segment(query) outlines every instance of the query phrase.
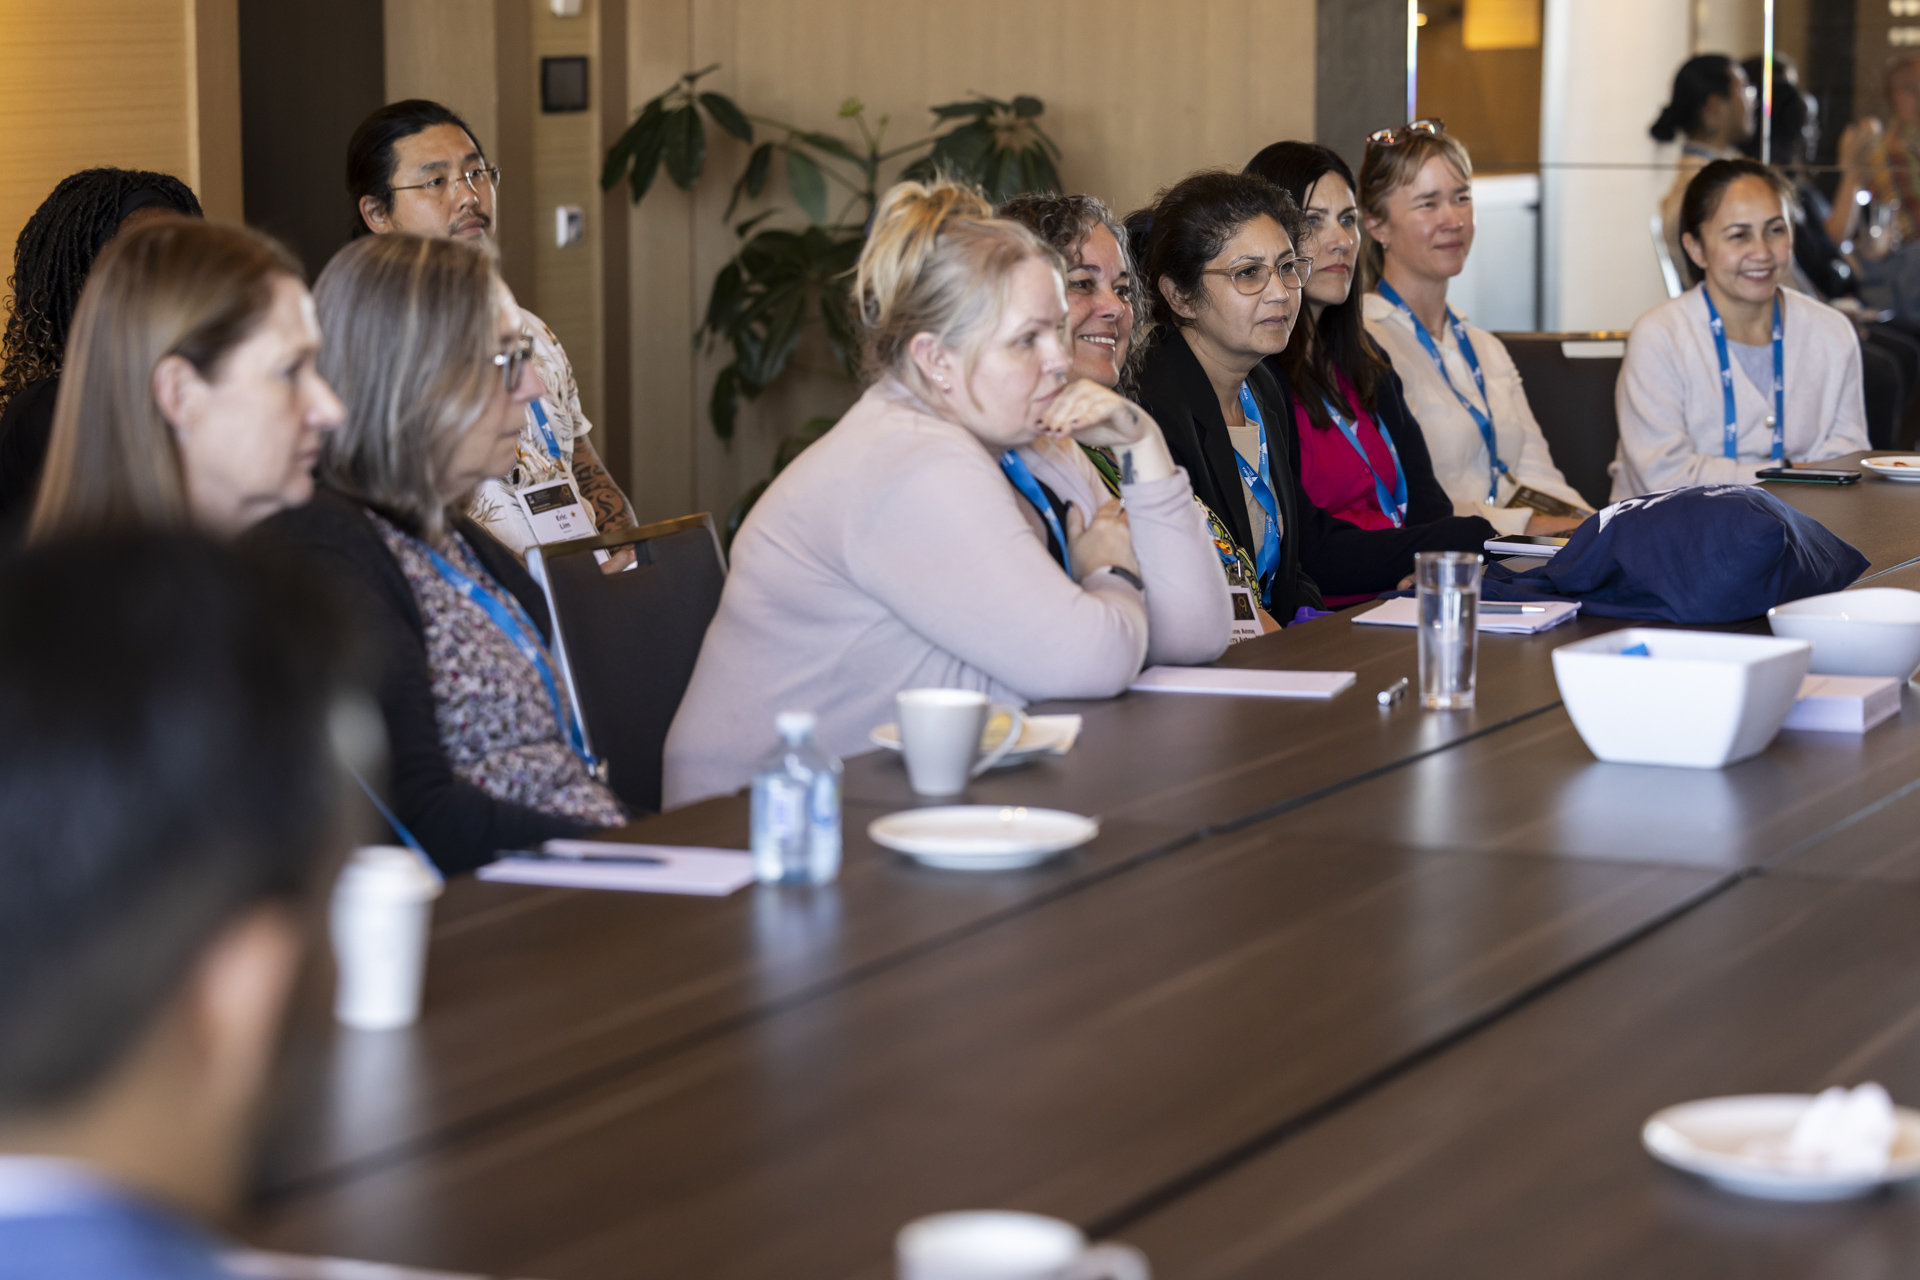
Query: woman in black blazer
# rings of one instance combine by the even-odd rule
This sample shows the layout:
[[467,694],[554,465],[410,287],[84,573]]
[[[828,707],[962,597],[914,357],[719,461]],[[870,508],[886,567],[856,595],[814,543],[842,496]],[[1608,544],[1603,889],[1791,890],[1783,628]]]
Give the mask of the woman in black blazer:
[[[1270,614],[1284,624],[1297,620],[1300,608],[1323,608],[1322,593],[1353,599],[1393,590],[1412,570],[1415,551],[1478,546],[1493,530],[1478,521],[1368,531],[1316,508],[1299,480],[1301,459],[1293,395],[1265,363],[1286,349],[1302,307],[1302,289],[1311,270],[1293,251],[1307,230],[1298,208],[1286,194],[1258,175],[1203,171],[1178,183],[1158,198],[1144,235],[1146,265],[1159,336],[1142,368],[1140,402],[1160,422],[1176,461],[1186,468],[1197,493],[1256,557]],[[1266,550],[1267,528],[1279,529],[1278,552]],[[1253,484],[1265,438],[1263,483]]]

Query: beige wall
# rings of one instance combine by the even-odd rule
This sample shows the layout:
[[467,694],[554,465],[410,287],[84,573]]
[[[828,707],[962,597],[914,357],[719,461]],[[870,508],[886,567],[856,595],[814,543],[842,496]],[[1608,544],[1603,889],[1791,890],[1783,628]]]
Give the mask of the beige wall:
[[27,219],[60,180],[78,169],[106,165],[178,174],[196,190],[211,216],[237,220],[241,212],[236,0],[0,0],[0,244],[9,247],[0,277],[11,276],[11,248]]
[[[1261,146],[1284,137],[1313,137],[1314,4],[1308,0],[1119,0],[1101,7],[1061,0],[980,0],[968,5],[903,4],[896,0],[629,0],[629,98],[635,109],[683,71],[720,62],[711,84],[749,111],[831,130],[838,105],[850,95],[863,99],[873,116],[890,115],[888,140],[904,143],[926,133],[927,107],[977,90],[1001,97],[1027,91],[1046,100],[1045,125],[1064,151],[1063,178],[1070,188],[1098,193],[1122,213],[1145,202],[1156,188],[1197,167],[1242,164]],[[732,449],[721,446],[706,420],[705,401],[724,355],[697,357],[688,342],[714,274],[734,249],[735,238],[719,219],[744,149],[710,129],[709,179],[691,199],[661,180],[631,222],[634,498],[645,520],[710,509],[720,516],[742,488],[765,474],[774,444],[808,414],[844,408],[854,389],[824,377],[764,399],[743,415]]]

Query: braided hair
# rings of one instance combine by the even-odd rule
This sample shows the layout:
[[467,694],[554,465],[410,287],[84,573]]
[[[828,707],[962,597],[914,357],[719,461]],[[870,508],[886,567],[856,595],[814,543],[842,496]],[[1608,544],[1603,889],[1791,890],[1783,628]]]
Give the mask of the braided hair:
[[97,167],[76,173],[61,181],[26,223],[17,240],[4,331],[0,336],[0,412],[28,384],[56,375],[61,369],[69,329],[83,286],[96,258],[129,215],[140,208],[160,208],[196,217],[204,216],[199,200],[183,182],[167,174]]

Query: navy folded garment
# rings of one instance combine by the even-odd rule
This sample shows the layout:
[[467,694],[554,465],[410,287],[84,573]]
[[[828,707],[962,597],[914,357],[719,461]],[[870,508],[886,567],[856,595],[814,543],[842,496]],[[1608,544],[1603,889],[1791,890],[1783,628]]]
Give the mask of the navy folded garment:
[[1695,624],[1734,622],[1759,616],[1779,603],[1846,588],[1869,565],[1864,555],[1819,524],[1758,486],[1717,485],[1682,488],[1614,503],[1583,523],[1547,565],[1520,573],[1492,564],[1484,573],[1483,598],[1496,601],[1581,601],[1583,612],[1605,616]]

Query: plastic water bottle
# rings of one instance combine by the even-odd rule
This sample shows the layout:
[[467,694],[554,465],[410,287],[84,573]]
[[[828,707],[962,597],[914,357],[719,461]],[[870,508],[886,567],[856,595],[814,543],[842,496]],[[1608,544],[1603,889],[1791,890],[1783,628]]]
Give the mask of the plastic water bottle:
[[816,719],[812,712],[784,711],[775,718],[781,745],[762,761],[754,775],[752,790],[751,845],[757,879],[766,883],[830,884],[837,876],[841,858],[841,798],[842,764],[813,741]]

